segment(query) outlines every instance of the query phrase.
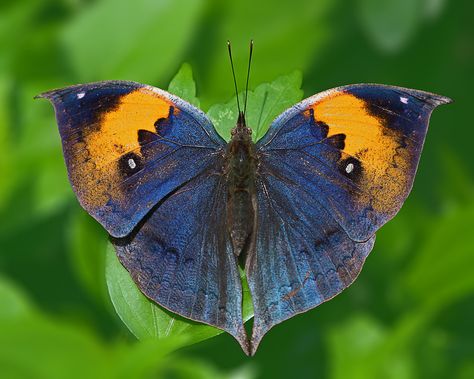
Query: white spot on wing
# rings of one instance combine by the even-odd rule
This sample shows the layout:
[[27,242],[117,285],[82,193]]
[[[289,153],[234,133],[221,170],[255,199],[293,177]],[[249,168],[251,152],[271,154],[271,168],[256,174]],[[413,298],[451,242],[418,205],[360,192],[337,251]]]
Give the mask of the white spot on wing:
[[136,164],[134,160],[135,159],[130,158],[128,161],[128,164],[131,169],[135,169],[136,168]]
[[77,94],[77,98],[80,99],[81,99],[85,96],[85,92],[81,92]]
[[405,104],[408,104],[408,98],[406,97],[400,97],[400,101]]
[[354,164],[353,163],[349,163],[346,167],[345,170],[347,174],[348,172],[348,174],[352,172],[354,168]]

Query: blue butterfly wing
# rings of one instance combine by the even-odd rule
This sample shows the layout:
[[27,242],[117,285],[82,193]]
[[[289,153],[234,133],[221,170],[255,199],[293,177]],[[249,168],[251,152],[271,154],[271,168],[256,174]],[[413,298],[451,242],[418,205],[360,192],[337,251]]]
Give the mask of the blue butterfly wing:
[[352,85],[327,91],[302,101],[276,119],[263,139],[257,143],[259,166],[257,174],[258,205],[255,247],[249,254],[246,271],[254,305],[255,318],[251,346],[253,353],[264,334],[273,326],[294,315],[312,308],[336,295],[353,282],[362,268],[363,262],[373,246],[376,231],[397,213],[411,189],[432,110],[438,105],[449,102],[447,98],[420,91],[380,85]]
[[208,167],[216,155],[221,155],[226,143],[217,133],[209,120],[201,111],[179,98],[159,89],[134,82],[116,81],[106,81],[69,87],[45,93],[39,96],[49,99],[54,105],[70,182],[83,208],[101,223],[113,237],[125,237],[150,210],[156,204],[176,188],[194,177]]
[[187,318],[214,326],[226,331],[236,338],[245,352],[248,352],[248,342],[242,319],[242,291],[237,259],[233,253],[226,226],[226,211],[227,187],[220,159],[215,159],[207,170],[182,186],[161,202],[139,225],[131,236],[112,240],[120,260],[130,273],[142,292],[148,297],[169,310]]
[[364,242],[353,241],[340,226],[327,209],[312,196],[300,188],[299,184],[278,174],[267,173],[258,180],[257,188],[258,192],[257,234],[254,253],[247,258],[246,267],[247,278],[252,296],[254,311],[254,321],[251,345],[251,355],[255,352],[265,333],[275,325],[295,315],[306,311],[335,296],[354,281],[374,243],[375,236]]

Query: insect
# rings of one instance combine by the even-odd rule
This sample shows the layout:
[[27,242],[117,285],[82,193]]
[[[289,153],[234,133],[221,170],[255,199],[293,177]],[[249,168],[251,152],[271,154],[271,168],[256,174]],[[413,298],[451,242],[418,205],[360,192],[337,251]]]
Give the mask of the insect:
[[[109,233],[119,258],[143,293],[161,306],[184,317],[220,328],[235,337],[246,354],[253,355],[263,337],[272,327],[293,316],[313,308],[337,295],[355,280],[374,244],[375,232],[398,212],[411,189],[432,111],[436,106],[451,102],[448,98],[423,91],[375,84],[348,85],[323,92],[303,100],[276,118],[263,138],[253,144],[245,116],[246,98],[243,112],[238,102],[238,119],[229,143],[222,139],[204,113],[181,99],[158,88],[128,81],[104,81],[55,90],[38,95],[51,101],[54,106],[69,178],[80,203]],[[244,267],[252,297],[254,312],[252,335],[248,338],[242,319],[242,289],[238,265]],[[228,47],[236,93],[237,88],[229,43]],[[247,89],[252,49],[251,43],[247,79]]]

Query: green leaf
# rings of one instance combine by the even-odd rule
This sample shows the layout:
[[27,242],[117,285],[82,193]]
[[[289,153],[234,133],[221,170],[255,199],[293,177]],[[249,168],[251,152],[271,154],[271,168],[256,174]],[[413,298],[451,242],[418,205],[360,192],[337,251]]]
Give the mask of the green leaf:
[[[198,323],[185,319],[166,310],[157,305],[142,294],[127,271],[121,264],[116,255],[113,247],[110,243],[107,248],[106,269],[106,278],[109,291],[110,297],[117,313],[121,319],[131,332],[139,339],[161,339],[178,336],[183,337],[183,345],[189,345],[215,336],[223,332],[213,327]],[[245,311],[244,316],[245,322],[252,317],[252,313],[248,313],[249,309],[250,298],[248,292],[244,292],[244,307]]]
[[193,105],[199,108],[200,104],[199,100],[196,96],[196,85],[193,78],[191,66],[186,63],[181,66],[179,71],[171,81],[168,87],[168,91],[173,94],[179,97]]
[[204,5],[202,1],[184,0],[178,2],[170,0],[159,1],[149,0],[134,1],[133,6],[128,2],[107,0],[92,3],[65,30],[63,40],[70,63],[77,73],[80,81],[115,79],[135,80],[145,83],[151,83],[171,73],[194,34]]
[[[253,91],[249,91],[248,95],[247,110],[247,124],[253,131],[253,141],[257,141],[264,136],[273,120],[280,114],[288,108],[302,99],[303,93],[301,89],[302,79],[302,75],[298,70],[288,75],[280,77],[270,83],[265,83],[260,85]],[[212,121],[216,129],[225,140],[230,140],[230,131],[235,126],[238,114],[236,98],[235,97],[225,104],[216,104],[209,109],[208,114]],[[240,103],[243,104],[244,97],[244,93],[239,94]]]

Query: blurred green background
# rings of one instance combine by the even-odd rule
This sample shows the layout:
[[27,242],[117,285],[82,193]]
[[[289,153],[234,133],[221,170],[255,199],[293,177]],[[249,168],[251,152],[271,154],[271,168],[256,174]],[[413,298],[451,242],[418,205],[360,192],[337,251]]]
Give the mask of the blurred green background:
[[[129,3],[115,0],[2,0],[0,7],[0,259],[0,378],[135,378],[284,378],[288,377],[341,378],[474,378],[474,173],[472,156],[474,87],[474,1],[421,0],[254,1],[138,0]],[[399,215],[379,231],[375,247],[355,285],[333,300],[270,331],[254,358],[246,357],[232,338],[224,334],[187,347],[172,338],[138,343],[116,315],[110,302],[104,277],[106,233],[81,210],[68,183],[53,111],[47,102],[33,101],[33,95],[52,88],[97,80],[124,79],[165,87],[184,61],[191,64],[202,108],[206,111],[212,104],[229,100],[233,92],[225,41],[232,39],[239,82],[243,87],[249,38],[255,41],[251,88],[297,69],[302,71],[305,96],[346,83],[373,82],[417,88],[452,97],[456,102],[434,112],[413,191]]]

